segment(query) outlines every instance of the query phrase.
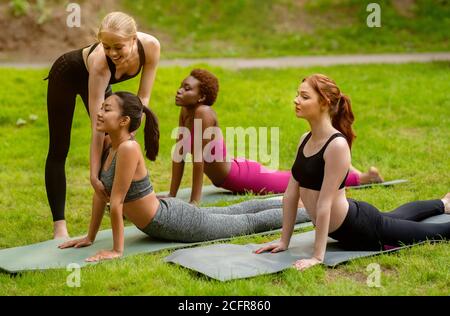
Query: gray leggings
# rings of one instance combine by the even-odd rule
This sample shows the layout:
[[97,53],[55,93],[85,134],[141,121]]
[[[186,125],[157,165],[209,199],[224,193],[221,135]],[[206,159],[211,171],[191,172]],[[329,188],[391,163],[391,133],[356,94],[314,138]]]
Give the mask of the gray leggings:
[[[165,198],[160,200],[160,206],[153,220],[142,231],[151,237],[166,240],[186,242],[194,242],[212,240],[250,234],[280,228],[282,225],[282,201],[278,200],[256,199],[224,207],[204,207],[200,208],[176,198]],[[304,208],[302,208],[297,211],[296,223],[305,222],[310,220]]]

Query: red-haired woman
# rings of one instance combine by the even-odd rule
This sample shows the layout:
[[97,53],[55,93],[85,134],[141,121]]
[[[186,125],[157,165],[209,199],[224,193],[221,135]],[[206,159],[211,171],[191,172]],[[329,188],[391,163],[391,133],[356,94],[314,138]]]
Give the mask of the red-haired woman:
[[334,81],[323,75],[315,74],[304,79],[300,85],[294,102],[296,107],[296,116],[308,121],[311,131],[301,137],[297,156],[292,168],[292,176],[283,199],[283,225],[281,241],[259,248],[256,253],[267,251],[278,252],[287,249],[292,235],[298,200],[301,198],[315,227],[315,239],[313,257],[299,260],[294,264],[297,269],[302,270],[322,262],[325,254],[328,236],[337,240],[350,249],[379,250],[386,246],[397,246],[432,239],[450,239],[450,223],[423,223],[419,221],[432,216],[450,212],[450,193],[441,199],[413,202],[403,205],[390,213],[382,213],[373,206],[367,203],[346,198],[344,187],[351,163],[351,148],[354,137],[352,126],[354,119],[349,98],[341,92]]

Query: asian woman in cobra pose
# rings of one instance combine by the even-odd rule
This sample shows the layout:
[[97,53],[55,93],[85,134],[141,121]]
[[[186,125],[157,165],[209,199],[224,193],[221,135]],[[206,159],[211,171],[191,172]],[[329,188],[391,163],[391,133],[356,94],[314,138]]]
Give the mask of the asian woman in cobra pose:
[[105,98],[112,94],[110,85],[130,79],[141,73],[138,95],[144,105],[148,106],[159,60],[160,52],[160,44],[156,38],[148,34],[137,32],[136,24],[132,17],[120,12],[112,12],[103,19],[98,34],[98,43],[73,51],[64,54],[55,61],[49,73],[47,99],[49,134],[50,139],[49,148],[45,169],[45,179],[47,195],[54,222],[54,238],[68,237],[68,233],[65,218],[66,185],[65,162],[69,150],[71,129],[77,93],[81,97],[91,120],[90,171],[90,181],[98,196],[106,201],[108,197],[102,184],[98,177],[102,150],[105,134],[96,130],[96,123],[97,113]]
[[[218,79],[211,72],[201,69],[194,69],[187,78],[183,80],[177,92],[175,100],[176,105],[181,107],[179,118],[179,127],[189,130],[190,139],[183,139],[184,135],[180,134],[177,141],[176,155],[180,155],[181,159],[173,159],[172,168],[172,176],[169,196],[176,196],[183,176],[186,154],[190,152],[194,155],[191,197],[191,203],[200,203],[203,181],[203,173],[205,173],[215,186],[227,189],[235,193],[243,193],[247,191],[257,194],[278,193],[284,193],[288,185],[291,173],[287,171],[281,171],[269,170],[256,161],[240,158],[226,159],[225,141],[221,135],[211,141],[202,137],[207,129],[218,128],[218,117],[212,107],[216,99],[219,88]],[[367,173],[360,172],[352,166],[350,173],[345,183],[346,186],[351,186],[384,181],[375,167],[371,167]],[[194,120],[201,120],[201,131],[194,131]],[[201,138],[198,142],[200,146],[194,146],[196,138]],[[205,156],[201,155],[206,152]]]
[[339,242],[350,249],[365,250],[375,250],[423,241],[429,239],[450,239],[450,223],[422,223],[421,220],[432,216],[450,212],[450,192],[441,199],[412,202],[401,206],[391,212],[383,213],[368,203],[347,198],[344,186],[351,164],[351,147],[354,137],[352,126],[354,119],[349,98],[342,93],[334,81],[321,74],[315,74],[304,79],[300,85],[294,102],[297,117],[307,120],[311,130],[301,137],[296,158],[292,168],[292,175],[283,200],[283,226],[281,240],[258,249],[256,253],[268,251],[276,252],[283,251],[288,248],[296,216],[298,199],[301,198],[310,217],[315,226],[315,240],[312,258],[297,260],[294,266],[301,271],[324,261],[328,235]]
[[[116,258],[122,256],[124,248],[124,228],[123,215],[127,218],[143,232],[149,236],[161,239],[186,242],[204,241],[260,232],[282,227],[282,199],[262,199],[252,200],[229,206],[200,208],[176,198],[166,198],[158,199],[153,189],[139,144],[131,136],[139,127],[143,112],[145,112],[146,120],[144,132],[146,155],[150,160],[155,160],[159,146],[159,132],[157,120],[149,108],[145,107],[137,96],[126,92],[117,92],[106,99],[97,115],[97,131],[108,134],[111,139],[111,147],[107,150],[100,172],[100,178],[110,198],[110,213],[113,236],[113,249],[98,252],[87,260],[96,261]],[[94,242],[102,220],[106,203],[96,190],[93,198],[92,215],[88,235],[83,238],[69,241],[58,246],[61,248],[90,246]],[[298,209],[296,222],[310,221],[304,209]]]

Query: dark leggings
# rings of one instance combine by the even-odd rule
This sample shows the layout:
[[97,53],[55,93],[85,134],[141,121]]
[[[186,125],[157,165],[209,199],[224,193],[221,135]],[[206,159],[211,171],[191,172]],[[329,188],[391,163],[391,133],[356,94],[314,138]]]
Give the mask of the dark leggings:
[[349,205],[348,213],[342,225],[334,232],[329,234],[329,236],[341,242],[344,247],[348,248],[366,250],[378,250],[392,246],[396,247],[434,239],[450,239],[450,222],[444,223],[425,223],[419,222],[427,218],[444,213],[444,203],[440,200],[417,201],[405,204],[390,212],[385,213],[381,212],[373,206],[365,202],[348,199]]
[[[66,191],[65,162],[69,150],[71,130],[77,94],[80,95],[89,115],[88,102],[88,73],[85,67],[81,54],[81,50],[77,50],[63,55],[53,64],[48,77],[47,107],[48,113],[49,135],[49,149],[46,161],[45,172],[45,180],[47,195],[54,221],[65,219],[64,213],[65,209]],[[104,98],[112,94],[111,89],[109,85]]]

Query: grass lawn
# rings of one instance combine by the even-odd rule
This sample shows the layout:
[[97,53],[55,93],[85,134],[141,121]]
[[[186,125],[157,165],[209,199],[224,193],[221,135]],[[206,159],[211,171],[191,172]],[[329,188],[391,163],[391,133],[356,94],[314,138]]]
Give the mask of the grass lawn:
[[380,0],[375,2],[380,5],[381,27],[368,28],[367,19],[371,11],[367,12],[367,5],[375,1],[347,0],[320,0],[308,1],[274,0],[269,1],[253,0],[220,0],[212,1],[190,0],[157,0],[150,3],[145,0],[121,0],[122,8],[136,18],[141,29],[155,35],[160,39],[164,58],[179,57],[255,57],[330,54],[341,54],[432,51],[449,51],[450,7],[449,1],[431,0],[401,1]]
[[[293,161],[299,137],[307,130],[307,124],[295,118],[292,102],[300,79],[309,74],[317,72],[325,73],[337,81],[343,92],[351,96],[356,119],[355,128],[357,136],[353,149],[353,162],[356,167],[364,169],[370,165],[377,165],[387,180],[402,178],[408,179],[409,183],[393,187],[348,191],[348,196],[369,202],[384,210],[389,210],[411,200],[439,198],[450,190],[449,168],[450,100],[448,89],[450,63],[317,67],[307,69],[257,70],[234,71],[212,68],[219,78],[221,86],[218,100],[215,106],[221,126],[280,126],[280,168],[289,169]],[[448,295],[450,291],[449,243],[419,245],[393,254],[352,261],[333,270],[318,266],[301,273],[291,269],[277,274],[223,283],[211,280],[183,268],[162,262],[169,251],[140,255],[81,269],[81,288],[66,287],[66,279],[69,273],[64,270],[25,273],[15,277],[0,273],[0,295],[266,295]],[[48,131],[46,109],[46,70],[22,70],[0,69],[0,248],[10,248],[50,239],[52,224],[44,184],[44,167],[48,144]],[[77,107],[73,124],[72,141],[66,167],[68,186],[66,212],[71,236],[84,234],[88,228],[92,190],[89,183],[88,151],[90,138],[89,123],[84,107],[80,101]],[[161,122],[161,152],[157,161],[147,163],[156,192],[168,190],[170,181],[170,151],[174,141],[170,137],[172,129],[176,127],[178,111],[174,104],[174,94],[180,82],[191,70],[186,68],[160,68],[158,72],[151,103]],[[374,262],[382,266],[381,287],[372,289],[366,285],[366,267]],[[264,242],[280,237],[274,235],[263,237],[242,237],[234,239],[234,243]],[[115,91],[122,90],[137,91],[138,78],[114,87]],[[182,186],[188,186],[191,179],[191,168],[187,168]],[[15,126],[18,118],[26,119],[28,123],[22,127]],[[38,115],[38,120],[32,123],[28,119],[30,114]],[[110,227],[109,219],[105,217],[102,228]],[[142,130],[137,135],[142,144]]]

